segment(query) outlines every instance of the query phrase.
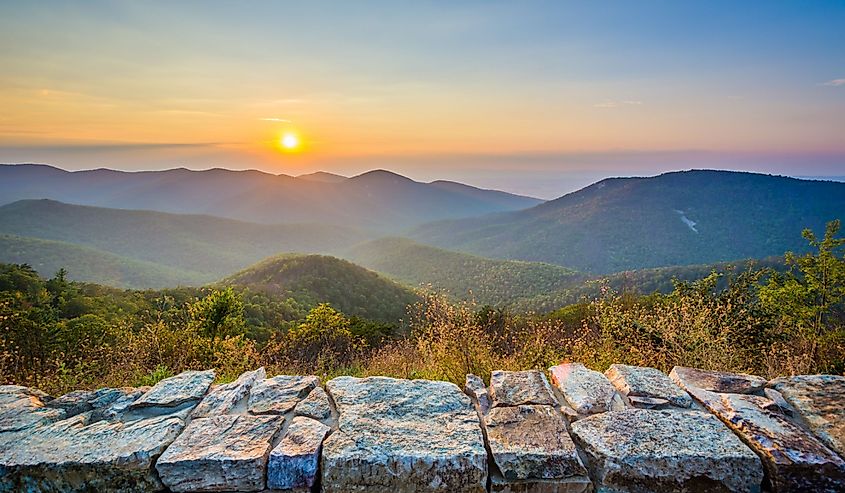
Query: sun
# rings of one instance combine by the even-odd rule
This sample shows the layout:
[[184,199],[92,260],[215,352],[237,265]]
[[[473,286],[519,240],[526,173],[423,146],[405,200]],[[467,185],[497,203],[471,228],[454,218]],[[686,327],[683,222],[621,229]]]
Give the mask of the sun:
[[298,148],[300,144],[299,139],[295,134],[291,133],[286,133],[282,135],[280,140],[280,144],[283,149],[290,150],[294,150]]

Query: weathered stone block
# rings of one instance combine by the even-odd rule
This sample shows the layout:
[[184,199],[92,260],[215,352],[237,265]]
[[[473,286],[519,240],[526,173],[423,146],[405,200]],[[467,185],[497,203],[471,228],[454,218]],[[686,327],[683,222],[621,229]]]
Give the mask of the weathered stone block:
[[587,415],[605,412],[611,410],[624,409],[624,403],[614,387],[602,373],[588,369],[582,363],[566,363],[549,368],[553,382],[562,393],[567,403],[580,415]]
[[488,411],[492,404],[485,384],[481,377],[469,373],[465,378],[464,392],[469,395],[475,405],[477,406],[479,413],[483,414]]
[[642,400],[642,398],[663,400],[677,407],[686,408],[692,406],[692,399],[687,393],[676,385],[666,374],[654,368],[616,364],[609,367],[605,374],[612,384],[635,405],[640,404],[646,407],[657,407],[661,402],[650,400]]
[[20,431],[37,426],[51,423],[65,417],[65,410],[45,407],[45,402],[50,398],[46,394],[19,386],[7,385],[0,387],[0,433],[8,433]]
[[799,415],[803,423],[812,430],[819,439],[841,456],[845,458],[845,377],[830,375],[805,375],[774,379],[768,385],[778,391],[783,398]]
[[766,380],[758,376],[746,374],[706,370],[676,366],[670,373],[670,378],[687,391],[692,387],[712,392],[746,394],[759,394],[766,385]]
[[187,403],[198,402],[207,392],[214,379],[215,375],[213,370],[205,371],[186,371],[172,377],[160,381],[131,405],[130,409],[149,407],[176,407]]
[[494,407],[483,419],[492,456],[505,480],[562,479],[576,477],[581,480],[586,479],[587,472],[579,458],[575,446],[568,433],[564,419],[560,412],[551,406],[529,405],[521,405],[513,407]]
[[237,379],[231,383],[219,385],[208,392],[202,400],[194,409],[192,413],[193,418],[205,417],[226,414],[233,412],[238,404],[249,396],[251,390],[256,383],[265,379],[266,375],[264,368],[260,368],[254,371],[245,372]]
[[318,386],[311,391],[306,398],[299,402],[294,409],[295,416],[302,416],[314,419],[320,421],[328,420],[331,416],[332,409],[328,395],[323,388]]
[[259,491],[265,488],[265,477],[268,455],[272,447],[271,443],[283,424],[283,418],[274,416],[222,415],[192,420],[185,430],[167,449],[157,461],[156,468],[163,483],[173,492],[242,491]]
[[279,375],[256,383],[252,388],[248,400],[248,411],[253,414],[285,414],[290,411],[316,387],[320,385],[319,378],[315,376],[299,376]]
[[359,378],[339,377],[328,382],[326,388],[333,399],[339,413],[339,428],[325,440],[322,455],[322,487],[324,493],[350,493],[355,492],[384,493],[427,492],[482,493],[486,490],[487,472],[487,457],[478,417],[468,397],[455,384],[425,380],[407,380],[382,377]]
[[759,492],[763,478],[763,469],[759,458],[713,415],[698,411],[628,409],[595,415],[576,421],[572,426],[573,436],[587,456],[592,478],[597,491],[620,493],[659,492],[699,493],[710,492]]
[[184,426],[184,422],[180,417],[163,416],[133,421],[129,423],[101,421],[87,426],[87,415],[81,414],[75,417],[37,428],[0,450],[0,491],[56,492],[77,491],[126,492],[159,491],[163,486],[152,467],[154,461],[177,436]]
[[496,370],[491,373],[490,386],[490,391],[493,407],[506,406],[514,406],[526,404],[549,405],[553,406],[558,404],[553,394],[552,389],[544,373],[536,370],[522,371],[506,371]]
[[279,490],[309,489],[315,484],[319,461],[319,457],[323,441],[330,430],[328,426],[310,418],[299,416],[293,419],[287,430],[283,439],[270,453],[267,472],[267,488]]
[[752,447],[763,460],[773,492],[805,491],[822,492],[845,491],[845,462],[815,437],[790,421],[780,413],[760,407],[772,401],[759,396],[736,394],[721,394],[693,388],[690,394],[740,435],[747,444]]

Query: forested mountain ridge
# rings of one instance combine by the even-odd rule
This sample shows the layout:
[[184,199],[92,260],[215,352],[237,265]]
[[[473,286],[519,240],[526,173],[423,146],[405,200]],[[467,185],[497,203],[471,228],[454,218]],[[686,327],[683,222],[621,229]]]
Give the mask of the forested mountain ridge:
[[722,171],[694,170],[668,173],[648,178],[612,178],[600,181],[583,189],[523,211],[495,214],[473,219],[435,222],[417,228],[410,236],[420,242],[489,257],[549,262],[587,272],[604,273],[673,265],[702,264],[779,255],[788,250],[807,251],[799,233],[805,228],[822,231],[827,221],[845,217],[845,183],[803,180],[760,174]]
[[529,298],[545,293],[570,287],[577,274],[570,269],[555,265],[535,262],[514,261],[491,259],[459,252],[450,251],[415,242],[406,238],[390,237],[375,240],[358,245],[342,253],[344,257],[358,264],[386,275],[411,286],[429,285],[436,290],[443,290],[454,299],[475,301],[481,304],[506,305],[523,298]]
[[69,172],[48,165],[0,165],[0,205],[26,199],[50,199],[75,204],[114,208],[151,210],[184,214],[205,214],[246,221],[271,224],[292,223],[319,223],[350,226],[385,232],[398,232],[428,221],[472,216],[500,211],[517,210],[537,205],[542,200],[462,185],[445,186],[441,183],[421,183],[388,171],[376,170],[349,178],[324,173],[308,175],[301,178],[255,171],[236,171],[221,169],[198,171],[179,169],[160,171],[128,172],[103,169]]
[[277,298],[294,297],[314,304],[326,302],[344,313],[377,320],[394,321],[404,317],[408,305],[419,301],[419,297],[409,288],[402,286],[356,264],[330,256],[287,254],[266,259],[221,281],[221,285],[246,287],[253,291],[264,292]]
[[124,257],[90,247],[65,242],[0,234],[0,262],[11,264],[27,264],[34,268],[41,276],[50,277],[62,268],[66,270],[68,279],[97,283],[119,288],[141,289],[173,287],[184,285],[200,285],[210,281],[207,275],[151,262]]
[[[173,275],[130,286],[142,288],[165,286],[164,281],[193,285],[212,282],[270,256],[285,252],[328,253],[346,248],[369,238],[367,234],[349,227],[308,224],[266,225],[199,215],[186,215],[71,205],[49,200],[24,200],[0,207],[0,234],[63,242],[92,248],[128,259],[154,264],[171,269]],[[10,256],[10,251],[0,249],[0,261],[15,262],[25,261],[34,265],[42,262],[51,263],[50,258]],[[88,276],[77,277],[72,265],[67,265],[75,279],[106,281]]]

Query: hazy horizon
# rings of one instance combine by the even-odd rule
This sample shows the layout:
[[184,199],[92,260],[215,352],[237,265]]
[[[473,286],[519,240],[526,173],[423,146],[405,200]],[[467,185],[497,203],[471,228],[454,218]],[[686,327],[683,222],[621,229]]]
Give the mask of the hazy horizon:
[[111,168],[124,170],[221,167],[297,175],[321,170],[347,175],[382,167],[422,181],[445,179],[545,198],[558,196],[606,176],[648,175],[677,169],[708,168],[810,176],[845,176],[845,29],[845,3],[745,2],[602,4],[592,5],[564,2],[423,2],[407,5],[376,1],[351,4],[253,2],[246,6],[224,2],[103,2],[47,1],[0,6],[0,162],[45,162],[67,169]]

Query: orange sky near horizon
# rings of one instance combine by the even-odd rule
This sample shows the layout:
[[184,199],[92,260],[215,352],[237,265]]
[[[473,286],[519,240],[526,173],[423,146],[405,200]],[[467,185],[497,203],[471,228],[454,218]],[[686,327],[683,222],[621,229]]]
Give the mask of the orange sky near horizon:
[[[318,170],[348,173],[383,166],[414,176],[470,176],[505,168],[513,176],[538,169],[550,173],[647,173],[660,169],[698,166],[845,175],[845,39],[839,20],[845,21],[845,8],[755,5],[712,2],[685,5],[657,2],[635,7],[536,1],[522,6],[506,2],[400,5],[375,0],[354,5],[299,4],[256,1],[248,10],[226,2],[84,2],[61,0],[0,6],[0,158],[0,162],[46,162],[67,168],[158,169],[177,166],[251,168],[292,175]],[[278,146],[284,132],[296,133],[300,143],[295,151]],[[685,159],[682,153],[709,153],[720,160]],[[671,155],[646,166],[637,155]],[[486,185],[509,184],[508,178],[490,179]]]

